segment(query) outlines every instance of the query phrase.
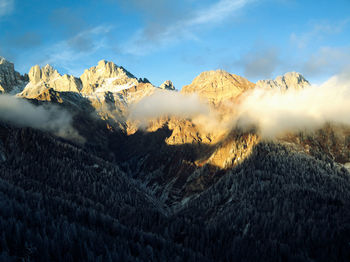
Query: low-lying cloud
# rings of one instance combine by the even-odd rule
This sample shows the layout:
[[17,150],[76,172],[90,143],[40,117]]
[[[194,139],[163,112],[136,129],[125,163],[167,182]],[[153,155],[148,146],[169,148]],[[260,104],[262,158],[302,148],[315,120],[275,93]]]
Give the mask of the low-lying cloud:
[[78,133],[72,126],[72,116],[66,111],[61,109],[54,105],[50,104],[36,106],[23,99],[7,95],[0,95],[0,121],[4,121],[20,127],[30,127],[49,132],[61,137],[79,142],[83,142],[83,138]]
[[175,116],[175,117],[192,119],[193,123],[197,125],[201,128],[207,128],[207,131],[219,131],[233,129],[249,129],[253,128],[264,138],[272,139],[288,133],[303,131],[309,132],[322,128],[325,124],[330,123],[346,125],[350,125],[350,69],[342,73],[332,77],[327,81],[320,85],[314,85],[300,90],[290,89],[286,91],[275,89],[256,88],[243,94],[240,98],[239,103],[232,104],[231,116],[225,116],[224,118],[213,110],[196,96],[189,96],[175,92],[160,91],[142,100],[131,108],[130,115],[130,120],[138,120],[145,127],[150,120],[166,116]]
[[289,90],[285,92],[273,89],[256,89],[246,94],[242,102],[238,107],[238,116],[235,120],[235,124],[240,127],[255,126],[260,130],[262,136],[272,138],[287,132],[300,131],[311,131],[321,127],[328,122],[342,124],[350,125],[350,70],[333,77],[321,85],[308,87],[302,90]]
[[200,101],[197,95],[186,95],[173,91],[162,90],[158,90],[148,97],[144,98],[138,103],[130,107],[130,119],[133,120],[139,121],[142,125],[146,125],[148,122],[150,120],[162,117],[168,117],[175,116],[185,118],[193,118],[200,115],[205,115],[209,114],[209,109],[208,105]]

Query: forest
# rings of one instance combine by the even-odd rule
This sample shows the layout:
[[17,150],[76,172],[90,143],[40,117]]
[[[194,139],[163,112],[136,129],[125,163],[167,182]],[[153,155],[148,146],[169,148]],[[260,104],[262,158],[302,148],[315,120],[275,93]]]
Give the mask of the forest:
[[[200,192],[187,196],[177,203],[165,201],[140,177],[148,173],[137,174],[120,161],[107,158],[86,148],[38,130],[17,127],[1,122],[0,134],[0,261],[196,261],[350,261],[350,174],[344,167],[331,161],[292,151],[284,145],[274,142],[262,142],[256,145],[251,156],[240,164],[222,173]],[[204,176],[209,167],[198,170],[197,176]]]

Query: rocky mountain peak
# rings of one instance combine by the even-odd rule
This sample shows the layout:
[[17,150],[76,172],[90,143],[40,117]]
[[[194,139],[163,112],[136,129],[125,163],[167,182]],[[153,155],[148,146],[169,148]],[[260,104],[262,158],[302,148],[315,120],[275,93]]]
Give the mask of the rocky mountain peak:
[[293,89],[298,90],[310,86],[310,84],[300,73],[294,72],[288,72],[282,76],[278,76],[275,80],[259,80],[256,85],[261,88],[277,88],[281,90],[281,91],[285,91],[289,89]]
[[4,58],[5,57],[0,56],[0,65],[6,65],[4,64],[9,65],[10,65],[10,66],[14,64],[10,62]]
[[92,67],[84,71],[80,78],[83,86],[82,93],[91,93],[95,92],[97,88],[108,84],[108,85],[112,84],[116,86],[120,85],[124,85],[132,82],[134,84],[138,83],[136,77],[122,67],[118,66],[115,63],[102,60],[98,62],[97,66]]
[[56,71],[58,70],[56,70],[50,65],[49,64],[45,65],[42,69],[42,71],[44,74],[51,75],[59,72]]
[[233,74],[231,74],[223,70],[217,70],[215,71],[210,71],[204,72],[195,78],[191,84],[183,87],[181,91],[183,93],[197,93],[200,97],[208,100],[211,104],[217,105],[225,101],[234,99],[247,89],[253,88],[256,85],[243,77]]
[[57,70],[55,70],[52,66],[47,64],[43,67],[41,69],[39,65],[37,65],[33,66],[30,70],[29,73],[29,79],[31,83],[36,84],[42,81],[44,82],[48,82],[58,78],[61,77]]
[[160,87],[161,89],[174,90],[175,90],[175,87],[172,82],[173,81],[167,80],[161,84]]
[[40,69],[40,65],[35,65],[30,69],[29,74],[29,82],[24,89],[19,95],[20,96],[28,98],[36,98],[44,92],[48,93],[47,92],[48,89],[51,89],[57,92],[80,92],[82,85],[80,79],[74,77],[69,75],[62,75],[55,69],[50,65],[46,65]]
[[0,57],[0,93],[9,93],[23,88],[24,84],[27,80],[26,76],[22,76],[17,72],[16,72],[14,68],[14,64],[10,62],[3,57]]
[[39,66],[40,65],[36,65],[32,67],[31,68],[28,75],[29,77],[30,82],[35,83],[39,82],[41,78],[41,70]]

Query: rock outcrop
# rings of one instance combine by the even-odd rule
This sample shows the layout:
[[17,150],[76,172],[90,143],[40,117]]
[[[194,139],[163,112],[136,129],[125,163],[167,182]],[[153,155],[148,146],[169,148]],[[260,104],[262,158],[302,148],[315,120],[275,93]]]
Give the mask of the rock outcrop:
[[219,106],[227,102],[232,102],[240,95],[245,91],[254,87],[255,84],[242,77],[237,75],[231,74],[223,70],[217,70],[215,71],[210,71],[204,72],[195,78],[191,84],[183,87],[181,92],[185,94],[190,93],[196,93],[202,98],[209,101],[209,103],[215,106]]
[[62,75],[50,65],[47,65],[41,68],[37,65],[31,68],[29,72],[29,82],[24,89],[19,95],[20,96],[33,99],[41,95],[43,92],[47,92],[48,89],[52,89],[57,92],[75,92],[79,93],[82,87],[81,80],[70,75]]
[[310,84],[300,73],[294,72],[288,72],[282,76],[278,76],[275,80],[260,80],[256,83],[256,87],[261,88],[267,88],[280,89],[281,91],[285,91],[290,89],[299,90],[304,88],[310,86]]
[[173,81],[167,80],[159,86],[161,87],[159,88],[164,89],[171,90],[175,90],[175,87],[172,82]]
[[76,102],[88,100],[93,108],[97,111],[102,120],[108,121],[108,125],[117,128],[126,128],[126,117],[129,105],[138,102],[144,97],[153,93],[156,88],[146,79],[138,79],[122,67],[117,66],[112,62],[101,60],[98,65],[86,70],[79,78],[68,75],[62,75],[49,64],[41,68],[37,65],[32,67],[29,72],[29,82],[24,89],[18,96],[35,100],[63,103],[65,99],[68,99],[67,103],[72,104]]
[[17,72],[16,72],[14,68],[14,64],[8,61],[4,58],[0,56],[0,93],[11,93],[21,91],[28,80],[28,76],[22,76]]
[[116,65],[112,62],[108,62],[104,60],[98,61],[98,65],[84,71],[80,78],[82,82],[83,87],[81,91],[84,94],[99,93],[103,93],[107,91],[112,92],[117,92],[135,86],[139,83],[136,77],[134,76],[125,69]]
[[[101,60],[98,65],[84,71],[80,78],[82,82],[82,87],[81,94],[86,98],[90,100],[92,105],[99,113],[102,119],[110,120],[110,126],[113,126],[113,122],[119,127],[127,129],[126,118],[128,108],[130,104],[136,103],[146,96],[151,95],[156,89],[147,79],[137,78],[123,67],[119,66],[112,62]],[[131,122],[130,125],[134,125]]]

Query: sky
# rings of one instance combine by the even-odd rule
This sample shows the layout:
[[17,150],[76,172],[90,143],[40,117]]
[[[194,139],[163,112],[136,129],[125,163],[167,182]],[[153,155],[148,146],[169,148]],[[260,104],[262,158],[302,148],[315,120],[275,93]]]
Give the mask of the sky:
[[0,0],[0,55],[15,63],[15,69],[21,73],[27,73],[31,66],[51,64],[62,74],[71,74],[79,77],[85,69],[97,65],[99,60],[105,59],[125,68],[137,77],[145,77],[158,86],[167,79],[172,80],[177,90],[192,82],[195,77],[204,71],[220,69],[243,76],[254,82],[260,79],[270,79],[290,71],[301,72],[311,83],[320,83],[331,76],[339,73],[350,67],[350,0],[176,0],[52,0],[48,1],[30,0]]

